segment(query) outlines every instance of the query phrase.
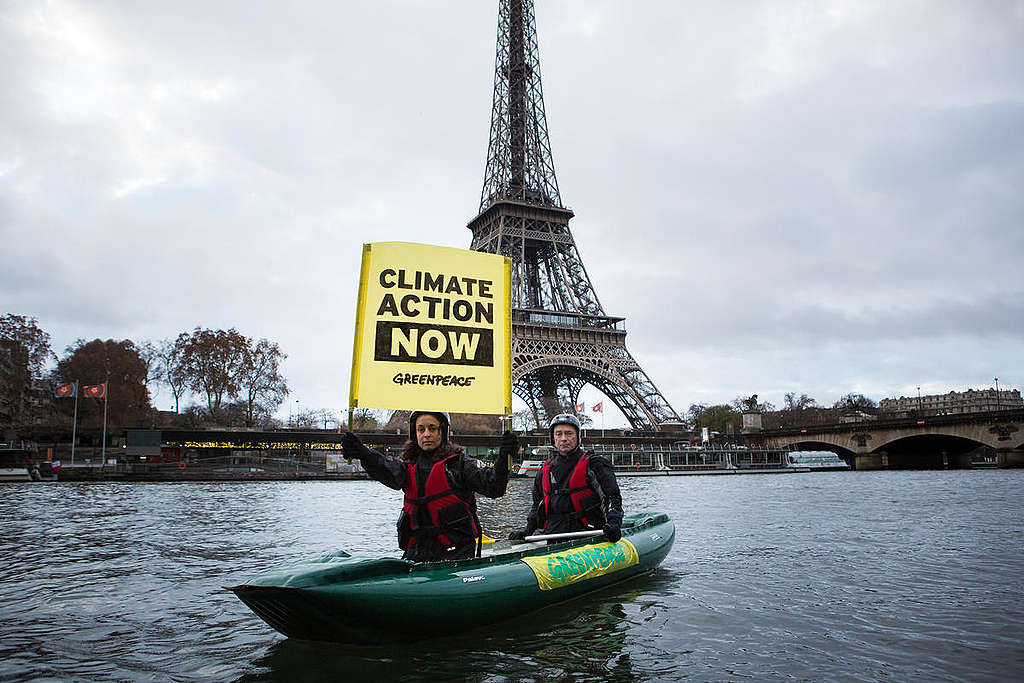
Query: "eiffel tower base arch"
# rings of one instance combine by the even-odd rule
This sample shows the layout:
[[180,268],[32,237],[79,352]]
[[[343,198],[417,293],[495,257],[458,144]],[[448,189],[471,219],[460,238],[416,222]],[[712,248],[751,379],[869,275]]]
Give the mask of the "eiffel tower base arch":
[[634,427],[642,429],[656,429],[660,419],[644,405],[642,398],[620,373],[610,366],[597,362],[574,359],[538,359],[515,367],[513,371],[513,392],[527,404],[539,426],[544,427],[557,414],[564,412],[574,413],[582,388],[589,383],[608,397]]

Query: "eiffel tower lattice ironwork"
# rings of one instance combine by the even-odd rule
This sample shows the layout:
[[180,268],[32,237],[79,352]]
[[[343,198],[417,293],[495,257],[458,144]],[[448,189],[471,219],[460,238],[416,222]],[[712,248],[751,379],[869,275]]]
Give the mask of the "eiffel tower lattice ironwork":
[[624,318],[606,315],[587,274],[568,225],[574,213],[562,204],[554,169],[544,108],[533,0],[500,0],[492,116],[485,174],[478,215],[467,224],[473,234],[471,249],[509,256],[513,262],[512,376],[514,392],[528,404],[539,423],[578,404],[580,390],[590,383],[610,398],[636,429],[656,429],[663,423],[681,420],[626,348]]

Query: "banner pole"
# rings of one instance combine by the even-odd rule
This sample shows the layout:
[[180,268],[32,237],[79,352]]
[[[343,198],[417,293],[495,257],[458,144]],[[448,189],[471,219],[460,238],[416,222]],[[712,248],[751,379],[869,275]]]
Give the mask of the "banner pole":
[[105,456],[106,436],[107,421],[108,409],[107,411],[109,394],[109,376],[108,376],[104,385],[104,417],[101,453],[101,471],[106,462]]
[[80,387],[80,383],[76,380],[74,389],[75,397],[75,401],[73,423],[73,432],[71,448],[71,464],[74,465],[75,453],[76,432],[77,428],[77,417],[78,395],[78,391]]

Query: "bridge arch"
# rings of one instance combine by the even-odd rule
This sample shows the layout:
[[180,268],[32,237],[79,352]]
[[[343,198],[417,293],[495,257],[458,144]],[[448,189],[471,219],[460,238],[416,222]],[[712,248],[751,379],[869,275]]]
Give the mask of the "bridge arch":
[[886,455],[888,459],[888,467],[896,469],[966,468],[971,466],[971,462],[983,455],[995,452],[992,447],[978,440],[956,435],[934,434],[911,435],[893,439],[876,447],[873,452]]
[[852,452],[858,469],[873,469],[893,467],[921,468],[932,467],[1024,467],[1024,409],[1010,411],[904,417],[841,423],[779,428],[779,432],[766,431],[761,434],[762,443],[770,447],[786,447],[790,445],[811,444],[838,452],[842,449]]

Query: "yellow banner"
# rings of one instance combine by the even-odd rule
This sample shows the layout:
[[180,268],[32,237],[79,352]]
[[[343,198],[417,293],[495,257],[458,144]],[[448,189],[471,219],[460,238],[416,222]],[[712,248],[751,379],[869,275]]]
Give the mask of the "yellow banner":
[[625,538],[614,544],[608,542],[585,546],[547,555],[525,557],[521,560],[530,567],[536,577],[540,590],[550,590],[611,573],[639,563],[638,553],[633,545]]
[[354,407],[498,414],[511,414],[511,260],[498,255],[431,245],[393,242],[364,244],[357,308],[349,405]]

